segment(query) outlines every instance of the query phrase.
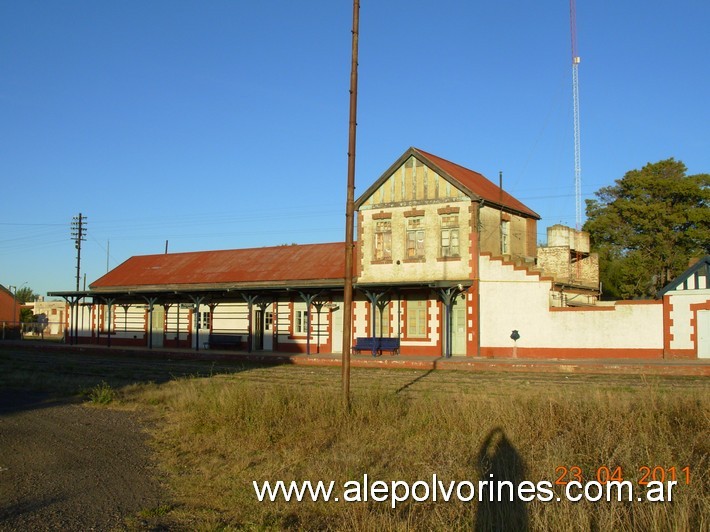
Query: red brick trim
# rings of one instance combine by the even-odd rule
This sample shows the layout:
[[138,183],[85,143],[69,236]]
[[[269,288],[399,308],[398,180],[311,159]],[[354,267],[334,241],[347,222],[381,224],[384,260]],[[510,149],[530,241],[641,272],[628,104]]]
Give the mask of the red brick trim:
[[362,250],[363,220],[363,213],[358,213],[357,220],[357,239],[354,244],[353,256],[353,277],[358,278],[362,273],[363,269],[364,255]]
[[408,316],[408,299],[400,294],[401,300],[401,304],[400,302],[402,313],[402,326],[401,337],[400,335],[401,340],[407,340],[408,320],[407,322]]
[[[208,304],[210,310],[209,315],[210,317],[209,330],[210,335],[213,331],[214,318],[215,310],[218,304],[212,303]],[[263,315],[262,318],[263,320]]]
[[437,211],[439,215],[452,214],[458,214],[460,211],[460,207],[455,207],[448,206],[440,208]]
[[[663,349],[644,348],[642,349],[624,348],[567,348],[523,347],[517,346],[517,358],[550,359],[663,359]],[[481,356],[491,358],[512,358],[512,345],[508,347],[481,347]]]
[[698,349],[699,351],[698,338],[697,313],[700,310],[710,310],[710,299],[704,302],[700,303],[690,304],[689,307],[692,313],[692,317],[690,321],[690,325],[692,329],[691,336],[690,338],[694,345],[694,350],[697,358]]
[[425,211],[422,209],[411,209],[413,210],[405,211],[403,214],[404,217],[420,217],[425,215]]
[[460,261],[463,259],[459,256],[449,256],[445,257],[438,257],[437,260],[439,262],[455,262]]
[[[435,302],[435,308],[437,309],[438,315],[433,328],[428,328],[428,338],[432,340],[432,333],[436,331],[437,337],[437,341],[434,346],[439,354],[443,356],[444,354],[444,339],[443,337],[444,333],[443,329],[444,321],[444,305],[438,298]],[[427,321],[429,316],[427,311]]]
[[370,264],[392,264],[393,262],[394,261],[390,258],[391,259],[374,259],[370,261]]
[[295,322],[295,308],[293,299],[290,299],[287,306],[288,310],[287,310],[289,318],[289,323],[287,332],[288,336],[288,339],[295,339],[295,332],[294,334],[295,328],[294,326]]
[[664,354],[664,358],[670,359],[691,360],[695,360],[697,357],[696,353],[696,349],[675,349]]
[[425,257],[418,257],[420,258],[416,258],[404,259],[401,261],[404,263],[422,263],[426,262],[426,261]]
[[595,306],[593,307],[551,307],[548,309],[552,312],[589,312],[610,311],[614,311],[616,310],[614,306]]
[[[370,330],[373,329],[374,325],[373,321],[374,317],[372,311],[375,311],[372,304],[368,301],[363,301],[365,308],[365,331],[360,336],[371,336]],[[376,311],[375,314],[376,317]]]
[[662,304],[661,300],[623,300],[618,302],[617,300],[616,305],[653,305]]
[[390,212],[386,212],[382,211],[378,213],[374,213],[371,218],[375,220],[386,219],[391,219],[392,217],[392,213]]
[[673,309],[673,305],[670,301],[670,296],[664,294],[663,299],[663,323],[664,345],[664,351],[669,354],[671,350],[670,345],[674,337],[674,336],[671,330],[673,323],[673,319],[670,317]]

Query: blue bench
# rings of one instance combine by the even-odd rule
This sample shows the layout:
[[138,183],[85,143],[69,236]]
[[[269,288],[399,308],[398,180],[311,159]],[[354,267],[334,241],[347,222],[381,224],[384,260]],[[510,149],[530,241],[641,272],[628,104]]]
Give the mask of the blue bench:
[[355,344],[352,348],[353,353],[357,353],[358,354],[362,351],[368,351],[373,353],[373,357],[377,352],[377,338],[369,337],[358,337]]
[[242,340],[242,335],[224,334],[218,334],[209,334],[208,344],[210,349],[222,347],[233,347],[237,348],[241,346]]
[[398,355],[400,348],[400,339],[398,338],[382,337],[384,338],[379,338],[379,350],[381,355],[383,351],[391,351],[393,355]]
[[380,356],[385,351],[393,352],[391,354],[399,354],[400,346],[400,342],[399,338],[379,337],[358,337],[352,349],[354,353],[359,353],[364,351],[371,352],[375,357],[379,352]]

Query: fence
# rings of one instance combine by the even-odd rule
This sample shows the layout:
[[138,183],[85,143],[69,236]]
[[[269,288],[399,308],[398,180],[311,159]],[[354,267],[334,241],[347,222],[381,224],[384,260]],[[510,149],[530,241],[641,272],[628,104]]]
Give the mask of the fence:
[[56,321],[41,320],[39,321],[26,322],[6,321],[0,322],[0,340],[39,339],[49,338],[54,339],[64,337],[65,326],[64,322]]

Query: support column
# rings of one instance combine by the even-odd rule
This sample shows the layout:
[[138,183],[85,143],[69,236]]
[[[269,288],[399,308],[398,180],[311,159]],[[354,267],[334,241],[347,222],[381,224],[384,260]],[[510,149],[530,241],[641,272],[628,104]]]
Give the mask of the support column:
[[206,298],[203,296],[195,296],[188,294],[188,297],[192,300],[194,309],[195,329],[195,350],[199,352],[199,327],[200,323],[199,314],[199,308],[202,303]]
[[159,298],[155,297],[150,297],[144,296],[143,299],[147,302],[149,306],[148,319],[149,323],[148,324],[148,348],[152,350],[153,344],[153,321],[152,317],[153,313],[153,307]]
[[164,303],[163,306],[164,310],[163,329],[163,347],[167,347],[168,340],[169,324],[169,311],[173,304],[169,303]]
[[79,301],[85,296],[80,296],[62,296],[64,300],[68,303],[70,307],[68,340],[70,345],[77,345],[78,343],[79,306]]
[[257,300],[259,296],[257,295],[242,293],[242,296],[248,306],[248,323],[247,346],[247,352],[250,353],[252,352],[253,333],[253,305]]
[[[299,294],[303,300],[306,304],[307,333],[306,338],[306,351],[307,355],[310,355],[311,322],[311,314],[310,307],[314,304],[314,300],[315,300],[322,294],[322,290],[315,294],[305,293],[299,290]],[[318,310],[319,316],[320,314],[320,310]]]
[[316,308],[317,314],[317,331],[316,335],[317,349],[317,354],[321,353],[320,352],[320,336],[321,326],[320,319],[321,313],[323,306],[327,303],[324,301],[314,301],[312,305]]
[[124,332],[127,332],[127,314],[129,309],[131,305],[129,304],[121,304],[123,305],[119,305],[123,308],[124,312]]
[[107,347],[109,348],[111,347],[112,315],[112,306],[116,298],[106,298],[105,301],[107,306],[106,308],[106,312],[108,324],[107,333]]
[[[389,293],[389,289],[383,292],[377,292],[366,290],[363,291],[370,303],[371,314],[370,328],[373,341],[372,346],[372,353],[373,357],[376,356],[378,347],[375,322],[377,318],[377,309],[380,309],[380,319],[381,321],[384,308],[390,303],[391,299],[388,294]],[[380,329],[382,332],[382,325],[380,321]]]

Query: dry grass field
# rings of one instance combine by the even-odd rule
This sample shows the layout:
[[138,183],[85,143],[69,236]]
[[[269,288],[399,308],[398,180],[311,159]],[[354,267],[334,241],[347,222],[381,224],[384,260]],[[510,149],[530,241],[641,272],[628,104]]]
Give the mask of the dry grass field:
[[[128,528],[215,530],[267,529],[414,530],[710,530],[710,385],[705,378],[517,374],[365,369],[352,371],[352,411],[345,413],[340,398],[340,369],[285,366],[267,367],[192,362],[150,361],[64,354],[22,354],[0,351],[0,386],[37,388],[65,394],[82,393],[103,408],[132,409],[145,415],[152,434],[152,447],[168,479],[172,504],[147,509],[126,521]],[[336,489],[367,474],[371,480],[431,481],[433,473],[445,482],[467,480],[475,483],[492,475],[495,479],[552,483],[555,496],[562,495],[563,483],[578,474],[583,481],[595,480],[609,471],[639,487],[639,480],[677,476],[672,502],[600,502],[539,501],[506,503],[405,501],[392,508],[390,500],[383,502],[258,502],[252,481],[335,481]]]

